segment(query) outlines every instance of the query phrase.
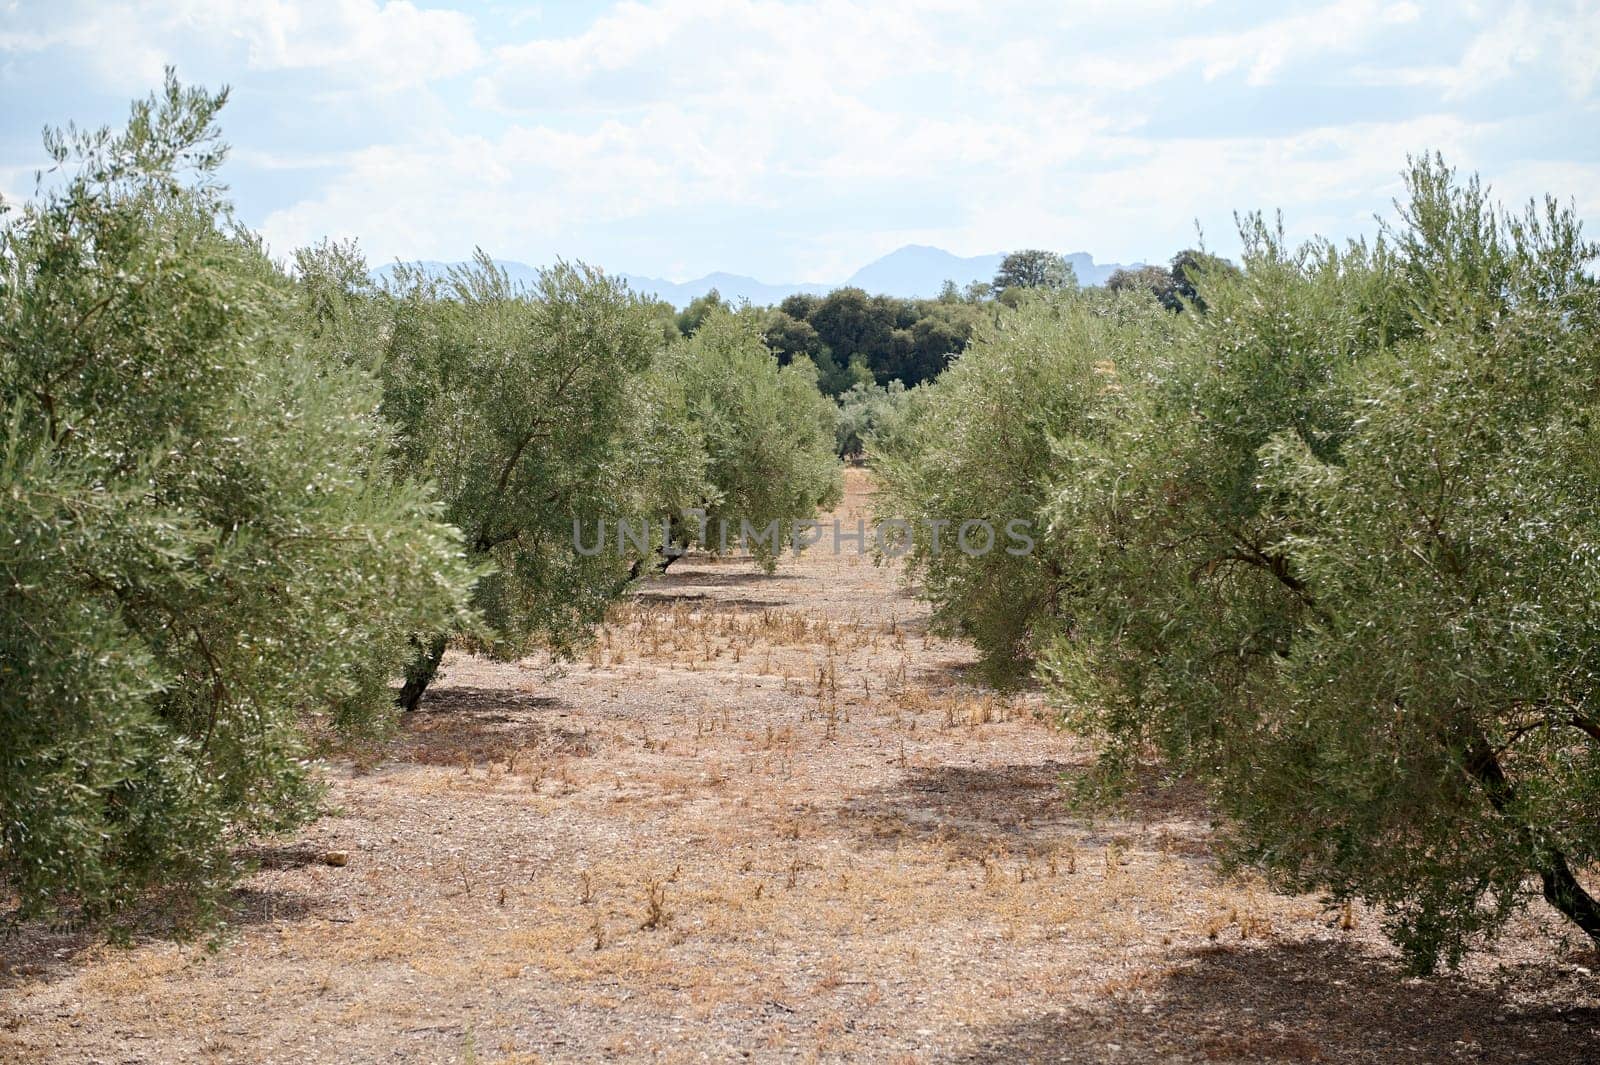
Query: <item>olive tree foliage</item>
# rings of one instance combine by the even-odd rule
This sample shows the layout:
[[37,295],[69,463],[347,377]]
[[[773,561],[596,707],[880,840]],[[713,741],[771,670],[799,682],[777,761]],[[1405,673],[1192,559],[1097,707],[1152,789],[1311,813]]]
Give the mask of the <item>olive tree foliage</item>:
[[1174,256],[1169,267],[1145,266],[1134,269],[1122,268],[1113,272],[1106,282],[1106,287],[1114,290],[1141,289],[1148,291],[1166,308],[1175,312],[1190,308],[1203,313],[1207,308],[1198,286],[1204,277],[1237,278],[1238,268],[1228,261],[1203,250],[1191,248],[1181,251]]
[[[902,416],[868,441],[880,476],[878,518],[905,521],[910,537],[903,545],[909,577],[921,582],[921,592],[932,604],[937,628],[971,637],[980,652],[983,671],[993,681],[1008,686],[1026,678],[1041,644],[1061,629],[1070,566],[1046,528],[1044,513],[1060,441],[1103,436],[1103,412],[1120,400],[1114,368],[1164,340],[1172,319],[1146,294],[1085,291],[1032,301],[979,327],[970,345],[935,382],[923,386]],[[967,522],[983,522],[994,533],[992,544],[981,527],[961,528]]]
[[234,224],[212,176],[224,155],[214,119],[226,96],[180,87],[169,73],[164,90],[135,105],[125,131],[47,133],[46,144],[60,177],[0,224],[0,863],[0,876],[28,914],[76,904],[93,914],[110,912],[158,886],[205,905],[230,878],[232,846],[255,833],[288,828],[315,813],[318,791],[306,768],[310,737],[324,725],[351,732],[380,729],[393,718],[386,682],[403,660],[408,633],[442,627],[460,614],[473,577],[458,536],[423,489],[381,469],[390,442],[367,374],[326,364],[297,330],[294,286]]
[[[375,367],[383,386],[382,411],[396,426],[391,466],[405,476],[427,477],[444,500],[446,517],[462,529],[468,548],[488,569],[472,597],[479,626],[461,635],[489,653],[515,657],[537,646],[570,655],[634,578],[659,570],[690,547],[723,550],[722,523],[733,548],[746,520],[759,530],[807,517],[837,497],[838,464],[832,453],[833,405],[820,394],[809,359],[779,368],[757,330],[755,318],[708,303],[692,337],[663,340],[658,310],[596,270],[565,264],[543,271],[528,289],[512,285],[485,255],[440,279],[402,267],[386,292],[369,286],[365,264],[353,248],[326,245],[301,253],[297,264],[307,328],[325,336],[348,364]],[[443,629],[417,638],[416,655],[398,698],[402,708],[415,708],[435,675],[452,632]],[[771,540],[755,554],[770,569],[779,546]]]
[[1047,673],[1071,720],[1109,736],[1108,769],[1126,768],[1150,751],[1209,782],[1229,819],[1232,856],[1263,869],[1281,886],[1373,903],[1416,969],[1454,963],[1538,894],[1600,944],[1600,908],[1574,874],[1600,857],[1600,478],[1600,294],[1588,269],[1595,255],[1570,212],[1552,203],[1512,216],[1491,207],[1476,181],[1461,182],[1438,160],[1412,165],[1400,221],[1375,246],[1289,248],[1258,219],[1247,224],[1244,275],[1199,279],[1208,314],[1194,317],[1163,367],[1101,438],[1062,448],[1051,514],[1078,576],[1069,626],[1056,637]]
[[[395,462],[406,475],[429,479],[443,501],[445,518],[461,529],[470,553],[491,568],[477,585],[472,601],[486,628],[475,635],[487,651],[508,656],[523,654],[537,643],[566,654],[598,623],[628,570],[617,550],[589,554],[576,550],[575,529],[636,510],[693,457],[683,434],[643,432],[651,417],[645,380],[662,339],[649,307],[599,270],[564,263],[542,271],[530,288],[517,287],[481,252],[473,265],[454,269],[442,280],[403,267],[382,299],[349,299],[355,339],[346,348],[357,362],[375,345],[383,412],[395,427]],[[399,698],[403,708],[414,708],[436,672],[451,632],[441,629],[417,640],[417,654]],[[329,273],[306,270],[308,280]]]
[[868,441],[878,434],[890,434],[895,430],[897,422],[905,417],[916,389],[907,389],[900,380],[891,380],[887,385],[881,386],[866,382],[859,382],[838,398],[838,417],[836,431],[836,450],[841,458],[860,460],[865,456]]
[[792,525],[836,504],[842,495],[842,470],[834,449],[836,406],[819,391],[815,365],[802,357],[780,367],[764,340],[758,315],[712,310],[693,335],[663,352],[651,376],[652,411],[657,431],[687,432],[696,464],[688,481],[675,477],[672,491],[662,493],[661,506],[645,515],[670,524],[669,543],[658,543],[656,569],[663,570],[684,550],[694,546],[718,554],[743,544],[770,573],[791,535]]
[[1600,481],[1600,290],[1593,277],[1595,254],[1570,211],[1551,202],[1509,215],[1434,158],[1413,162],[1399,219],[1373,243],[1289,245],[1259,216],[1243,220],[1244,270],[1196,256],[1181,266],[1198,314],[1162,315],[1168,325],[1099,319],[1086,340],[1035,341],[1059,309],[1034,301],[977,342],[928,393],[886,467],[887,495],[903,515],[924,521],[1037,514],[1049,525],[1032,556],[933,554],[918,530],[911,557],[940,623],[972,634],[992,671],[1022,673],[1032,660],[1070,724],[1105,737],[1105,782],[1114,784],[1149,756],[1209,783],[1224,814],[1229,856],[1262,869],[1282,888],[1371,903],[1417,970],[1454,963],[1539,896],[1600,944],[1600,908],[1581,880],[1600,858]]

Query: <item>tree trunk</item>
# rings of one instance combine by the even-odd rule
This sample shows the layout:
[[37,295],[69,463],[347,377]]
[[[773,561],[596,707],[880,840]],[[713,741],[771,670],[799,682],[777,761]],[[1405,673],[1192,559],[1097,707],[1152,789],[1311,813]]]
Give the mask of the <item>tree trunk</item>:
[[1545,867],[1540,872],[1544,896],[1549,904],[1568,918],[1589,936],[1597,951],[1600,951],[1600,905],[1576,879],[1564,855],[1559,851],[1551,851]]
[[1600,952],[1600,904],[1585,889],[1573,873],[1565,855],[1560,849],[1541,841],[1534,829],[1510,812],[1515,800],[1515,792],[1496,754],[1480,731],[1474,730],[1468,746],[1467,770],[1483,787],[1492,807],[1515,824],[1518,832],[1534,853],[1534,870],[1540,876],[1545,900],[1587,934],[1596,948]]
[[[660,575],[665,573],[671,564],[687,552],[688,540],[680,535],[677,524],[670,517],[666,519],[670,532],[670,538],[666,543],[657,548],[653,554],[641,556],[631,563],[628,576],[619,583],[613,594],[621,594],[628,584],[640,578],[645,572],[648,564],[651,575]],[[667,550],[668,545],[679,548],[676,553]]]
[[436,675],[444,654],[447,638],[443,633],[430,638],[426,645],[414,636],[411,641],[418,651],[416,658],[406,667],[404,684],[397,697],[397,703],[402,710],[408,712],[416,709],[426,689]]

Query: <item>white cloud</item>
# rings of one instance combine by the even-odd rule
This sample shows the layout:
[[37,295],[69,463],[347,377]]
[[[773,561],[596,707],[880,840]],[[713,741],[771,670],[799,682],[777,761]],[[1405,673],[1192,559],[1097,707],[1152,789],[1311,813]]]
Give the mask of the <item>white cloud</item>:
[[418,249],[440,249],[436,254],[463,255],[475,244],[489,245],[502,256],[519,247],[553,253],[552,242],[575,237],[583,224],[603,223],[704,202],[730,204],[762,202],[759,184],[728,145],[709,145],[701,138],[706,132],[675,111],[663,110],[636,127],[608,121],[588,132],[570,133],[539,127],[513,127],[497,137],[443,133],[412,145],[372,147],[350,154],[341,172],[319,195],[268,215],[261,230],[279,255],[326,235],[359,236],[375,260],[418,256]]
[[64,3],[57,7],[30,8],[24,17],[8,12],[8,28],[0,29],[0,54],[20,55],[60,49],[80,58],[107,84],[123,91],[145,91],[160,80],[163,66],[171,62],[170,55],[150,33],[149,12],[130,4],[109,4],[102,6]]
[[[1512,209],[1519,209],[1531,199],[1541,202],[1546,195],[1554,195],[1563,206],[1571,202],[1579,217],[1600,222],[1600,163],[1587,163],[1556,161],[1527,161],[1513,164],[1494,173],[1489,181],[1492,194]],[[1599,235],[1592,226],[1587,234],[1592,239]]]
[[[1163,257],[1190,240],[1196,218],[1221,247],[1232,243],[1232,211],[1283,208],[1292,234],[1371,232],[1371,216],[1400,191],[1399,172],[1407,152],[1436,148],[1470,170],[1493,127],[1437,114],[1407,121],[1326,127],[1285,136],[1155,140],[1089,130],[1066,137],[1056,149],[1027,156],[1014,132],[972,149],[981,163],[951,178],[952,198],[962,205],[941,224],[853,231],[844,225],[780,252],[793,258],[767,274],[775,278],[833,278],[900,243],[926,241],[968,254],[1030,244],[1093,251],[1101,260]],[[716,130],[665,107],[635,127],[610,120],[588,134],[565,134],[535,127],[515,127],[500,138],[451,137],[406,149],[378,148],[356,154],[323,195],[268,216],[262,230],[279,255],[324,235],[359,236],[375,261],[420,255],[462,257],[478,242],[502,257],[546,258],[580,249],[587,228],[599,224],[656,218],[710,204],[724,210],[783,207],[757,160],[740,160],[733,145],[715,141]],[[803,187],[825,197],[831,188],[893,190],[896,171],[879,156],[851,157],[823,157],[802,175]],[[1582,180],[1592,190],[1600,169],[1576,167],[1539,177]],[[723,264],[695,260],[689,248],[686,272],[701,273]],[[917,167],[935,166],[931,155],[914,161]],[[605,265],[643,270],[632,262]],[[945,139],[924,130],[931,144]]]
[[1092,252],[1101,260],[1164,259],[1194,240],[1193,224],[1202,223],[1209,244],[1226,252],[1235,245],[1234,211],[1283,210],[1289,236],[1299,240],[1319,233],[1337,238],[1374,231],[1373,213],[1384,213],[1401,188],[1399,173],[1407,152],[1437,147],[1470,170],[1491,127],[1469,123],[1445,114],[1404,121],[1323,127],[1278,137],[1183,138],[1155,141],[1136,138],[1108,138],[1102,147],[1123,157],[1115,167],[1082,175],[1052,198],[1047,182],[1031,182],[1009,197],[996,187],[960,225],[922,235],[929,242],[978,250],[1033,245]]
[[1579,0],[1564,7],[1545,3],[1535,7],[1519,2],[1497,11],[1486,26],[1474,35],[1456,62],[1392,67],[1360,66],[1355,72],[1359,80],[1370,84],[1420,86],[1441,90],[1447,99],[1455,100],[1497,87],[1527,70],[1542,78],[1553,78],[1574,100],[1589,96],[1600,81],[1600,4]]
[[318,70],[337,73],[341,79],[359,81],[385,88],[397,88],[461,74],[477,66],[482,56],[471,18],[459,12],[419,9],[405,0],[322,0],[310,3],[273,0],[226,5],[200,0],[192,10],[196,21],[208,20],[245,41],[250,66],[266,70]]
[[1285,69],[1311,56],[1346,51],[1393,27],[1414,22],[1421,16],[1420,8],[1412,2],[1384,3],[1373,0],[1340,0],[1324,7],[1268,23],[1258,29],[1206,40],[1197,50],[1208,79],[1240,67],[1239,56],[1249,57],[1249,83],[1256,86],[1274,83]]
[[459,74],[474,68],[483,57],[471,18],[459,12],[419,9],[407,0],[132,0],[120,3],[69,3],[29,11],[38,18],[12,18],[13,28],[0,30],[0,53],[23,54],[61,48],[83,57],[108,83],[120,89],[142,89],[159,80],[163,66],[189,59],[205,62],[236,55],[248,69],[315,71],[334,80],[388,91]]
[[[1081,85],[1130,89],[1156,85],[1192,69],[1207,81],[1243,71],[1249,85],[1264,86],[1277,82],[1284,73],[1315,58],[1350,52],[1395,27],[1414,23],[1421,17],[1421,8],[1408,0],[1387,3],[1380,0],[1335,0],[1324,5],[1231,31],[1187,33],[1177,30],[1159,40],[1154,48],[1147,38],[1071,58],[1069,69],[1073,81]],[[1050,62],[1048,50],[1041,50],[1034,66]]]
[[601,110],[709,100],[730,104],[737,95],[789,103],[782,110],[792,111],[823,95],[853,95],[875,84],[916,73],[948,71],[948,46],[935,31],[935,21],[959,11],[959,4],[857,3],[835,0],[789,6],[754,0],[666,0],[656,5],[625,0],[576,36],[535,40],[496,49],[494,67],[480,82],[480,100],[514,111],[535,111],[556,107]]

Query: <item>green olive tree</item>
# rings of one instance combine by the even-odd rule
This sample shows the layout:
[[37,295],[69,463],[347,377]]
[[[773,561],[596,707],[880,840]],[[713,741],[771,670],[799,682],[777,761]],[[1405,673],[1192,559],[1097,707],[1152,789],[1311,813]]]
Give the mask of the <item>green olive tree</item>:
[[1400,220],[1374,247],[1288,249],[1261,223],[1249,224],[1244,276],[1198,282],[1209,311],[1182,333],[1162,375],[1126,407],[1103,442],[1066,449],[1051,512],[1085,578],[1073,604],[1074,626],[1055,640],[1048,673],[1071,720],[1109,736],[1108,765],[1125,767],[1151,750],[1211,783],[1228,819],[1232,855],[1266,870],[1281,886],[1374,903],[1417,969],[1455,962],[1537,894],[1600,944],[1600,909],[1578,875],[1600,857],[1600,658],[1600,449],[1595,435],[1600,397],[1600,293],[1589,270],[1595,256],[1570,211],[1552,203],[1508,216],[1434,159],[1413,164]]
[[[645,379],[662,341],[650,307],[598,270],[564,263],[542,271],[530,289],[516,287],[480,252],[476,263],[436,280],[416,270],[399,270],[395,290],[380,299],[388,317],[378,325],[384,413],[395,426],[398,466],[410,475],[429,478],[444,501],[446,518],[461,529],[471,554],[492,567],[475,588],[474,603],[485,623],[486,646],[498,654],[521,654],[536,640],[564,653],[587,635],[617,593],[628,563],[614,550],[591,554],[576,550],[575,531],[627,512],[640,503],[641,485],[672,480],[670,472],[693,457],[682,438],[641,431],[653,422]],[[438,669],[450,632],[441,629],[417,640],[417,653],[398,701],[414,709]],[[349,352],[363,351],[363,342],[351,342]]]
[[780,366],[765,343],[757,316],[716,310],[703,319],[695,334],[665,351],[654,368],[652,394],[658,423],[688,432],[699,459],[694,486],[663,497],[659,513],[671,533],[657,560],[661,571],[691,545],[717,554],[742,542],[769,572],[790,538],[793,525],[838,502],[842,492],[842,468],[835,452],[836,405],[819,391],[815,366],[805,358]]
[[[749,317],[710,307],[692,337],[663,340],[658,309],[594,269],[563,264],[542,272],[528,290],[513,286],[486,256],[441,278],[403,267],[385,292],[370,286],[365,264],[353,247],[326,244],[298,255],[304,327],[345,365],[375,367],[383,386],[383,412],[395,426],[394,470],[433,482],[472,554],[488,568],[475,591],[475,644],[496,654],[518,655],[539,644],[564,655],[586,637],[631,580],[660,569],[691,546],[721,551],[725,527],[734,546],[747,521],[761,530],[807,516],[837,498],[840,468],[832,455],[833,405],[817,390],[814,369],[806,359],[780,369]],[[439,668],[451,631],[420,634],[398,703],[414,709]],[[770,537],[750,544],[769,567],[782,544]]]
[[314,813],[318,791],[307,767],[309,729],[373,730],[393,720],[387,682],[403,660],[409,632],[436,629],[459,617],[474,576],[458,536],[420,485],[390,476],[382,466],[390,441],[369,376],[327,363],[294,327],[297,301],[291,282],[232,221],[212,177],[224,154],[214,120],[227,95],[181,88],[169,73],[164,90],[134,106],[126,131],[48,133],[46,142],[62,178],[0,224],[0,746],[0,876],[33,914],[72,902],[105,913],[160,885],[206,903],[229,878],[231,846],[257,832],[287,828]]
[[868,382],[860,382],[838,398],[838,420],[836,428],[836,449],[841,458],[859,460],[865,457],[869,440],[879,434],[888,435],[905,415],[914,401],[915,389],[908,389],[898,380],[891,380],[887,385],[881,386]]
[[1085,291],[1037,299],[980,327],[965,350],[938,379],[917,389],[917,403],[870,443],[879,475],[878,517],[904,522],[907,572],[933,606],[935,624],[944,631],[966,635],[976,643],[985,675],[994,682],[1011,685],[1027,677],[1039,647],[1065,623],[1072,562],[1049,531],[1045,514],[1064,441],[1102,438],[1105,411],[1122,401],[1117,372],[1164,342],[1174,324],[1148,294]]

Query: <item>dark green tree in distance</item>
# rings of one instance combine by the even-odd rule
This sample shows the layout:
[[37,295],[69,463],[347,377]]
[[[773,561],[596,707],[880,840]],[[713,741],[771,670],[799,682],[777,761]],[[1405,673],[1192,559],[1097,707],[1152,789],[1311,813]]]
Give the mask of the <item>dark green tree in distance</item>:
[[840,365],[830,351],[825,348],[811,360],[816,368],[818,389],[826,396],[836,399],[858,384],[872,384],[877,379],[864,359],[858,355],[850,359],[846,365]]
[[1182,309],[1182,303],[1178,296],[1176,284],[1171,271],[1159,266],[1146,266],[1132,269],[1122,268],[1114,271],[1106,281],[1105,287],[1112,291],[1135,291],[1146,292],[1167,309],[1175,311]]
[[1039,249],[1024,249],[1007,254],[997,270],[992,287],[997,298],[1003,297],[1008,290],[1040,290],[1053,291],[1077,287],[1077,282],[1074,270],[1064,257],[1057,253]]
[[764,312],[762,330],[769,346],[782,365],[803,354],[818,367],[819,385],[827,395],[838,397],[862,379],[882,384],[897,380],[910,387],[937,376],[953,355],[962,351],[982,313],[978,306],[959,300],[915,300],[869,295],[859,288],[842,288],[821,297],[802,295],[788,297],[778,308]]
[[780,308],[768,313],[763,328],[763,334],[767,344],[783,366],[797,357],[811,358],[815,363],[828,350],[819,333],[808,321],[793,316]]
[[888,364],[897,316],[888,304],[878,301],[859,288],[847,287],[834,290],[823,297],[810,317],[810,323],[834,357],[846,363],[852,356],[860,355],[870,366]]
[[1228,279],[1237,279],[1240,274],[1239,267],[1227,260],[1199,249],[1186,249],[1174,255],[1170,268],[1171,288],[1167,298],[1162,301],[1177,310],[1186,302],[1202,312],[1206,310],[1206,304],[1201,290],[1207,277],[1215,277],[1219,283]]
[[684,336],[692,336],[706,317],[714,311],[729,309],[729,305],[723,300],[718,290],[713,288],[704,295],[696,298],[690,302],[686,308],[677,315],[676,323],[679,333]]

